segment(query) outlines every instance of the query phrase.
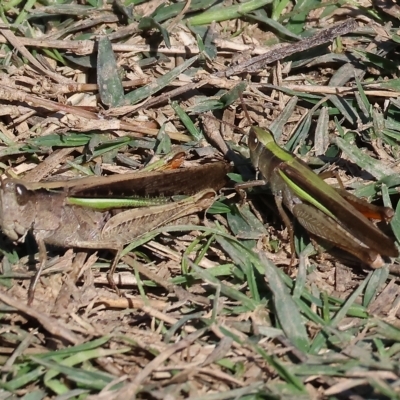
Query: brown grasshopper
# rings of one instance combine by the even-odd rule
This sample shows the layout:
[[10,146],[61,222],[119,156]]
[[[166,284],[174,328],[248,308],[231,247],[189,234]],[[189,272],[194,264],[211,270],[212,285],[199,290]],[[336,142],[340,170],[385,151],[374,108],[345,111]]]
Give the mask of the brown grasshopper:
[[[120,177],[101,177],[96,179],[86,178],[75,180],[74,185],[70,181],[33,184],[13,179],[5,179],[1,182],[0,193],[0,228],[12,241],[23,241],[28,233],[32,231],[39,248],[39,266],[38,271],[30,286],[27,302],[32,302],[36,284],[47,258],[46,245],[52,245],[60,247],[74,247],[90,249],[107,249],[114,250],[116,254],[107,277],[111,286],[117,291],[113,276],[123,246],[142,235],[182,217],[193,214],[208,208],[213,203],[216,194],[214,190],[220,189],[226,181],[226,173],[230,168],[224,163],[214,163],[214,174],[210,176],[208,184],[204,171],[209,170],[210,166],[184,169],[179,173],[167,174],[163,177],[172,175],[176,178],[175,185],[177,194],[193,191],[195,177],[202,177],[204,182],[198,182],[202,190],[194,195],[179,201],[141,208],[131,208],[113,215],[113,211],[98,211],[93,208],[69,204],[70,196],[86,195],[93,190],[110,190],[107,184],[112,185],[122,181],[126,185],[130,181]],[[157,191],[169,193],[172,187],[168,179],[162,180],[160,173],[145,173],[147,181],[151,175],[157,177],[156,182],[160,185],[155,189],[148,189],[153,186],[148,183],[147,194]],[[54,191],[54,188],[63,188],[63,191]],[[144,180],[139,172],[139,180]],[[187,182],[186,187],[181,182]]]

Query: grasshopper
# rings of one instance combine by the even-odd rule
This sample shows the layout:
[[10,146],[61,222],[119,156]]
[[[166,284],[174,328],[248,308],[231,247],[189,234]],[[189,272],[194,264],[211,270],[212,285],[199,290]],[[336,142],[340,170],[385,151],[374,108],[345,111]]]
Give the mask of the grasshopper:
[[336,189],[329,185],[311,170],[307,165],[294,155],[278,146],[271,131],[252,126],[248,141],[252,164],[261,174],[264,179],[254,183],[245,183],[245,187],[269,184],[275,199],[278,210],[289,232],[291,240],[292,262],[294,253],[293,229],[289,218],[283,206],[283,204],[309,233],[351,254],[372,268],[381,268],[385,263],[383,257],[398,257],[399,253],[394,241],[377,228],[368,218],[389,222],[394,214],[392,208],[375,206],[361,199],[342,189]]
[[[30,286],[27,302],[32,302],[36,284],[47,258],[46,244],[61,247],[75,247],[89,249],[112,249],[116,254],[107,277],[111,286],[118,292],[113,276],[123,246],[142,235],[182,217],[196,213],[210,207],[216,196],[215,190],[219,190],[226,182],[226,173],[231,168],[225,163],[219,162],[208,165],[158,173],[126,174],[131,176],[92,177],[66,181],[35,183],[30,183],[14,179],[5,179],[1,181],[0,194],[0,228],[12,241],[23,241],[28,233],[32,232],[39,248],[39,266],[38,271]],[[112,199],[100,199],[87,198],[92,193],[105,195],[114,193],[118,187],[126,194],[130,185],[130,194],[137,192],[137,180],[146,187],[139,187],[144,195],[153,195],[157,192],[169,195],[175,186],[175,193],[184,194],[195,192],[195,187],[199,188],[198,193],[179,201],[169,203],[167,198],[146,199],[151,206],[140,208],[130,208],[137,203],[137,199],[120,198]],[[114,209],[127,208],[127,210],[115,213]]]

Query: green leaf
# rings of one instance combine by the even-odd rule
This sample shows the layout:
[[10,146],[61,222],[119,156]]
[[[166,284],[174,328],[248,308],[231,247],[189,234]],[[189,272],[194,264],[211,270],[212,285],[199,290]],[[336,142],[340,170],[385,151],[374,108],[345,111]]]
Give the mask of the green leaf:
[[266,5],[271,3],[273,0],[250,0],[245,2],[233,5],[227,6],[221,4],[208,10],[203,13],[196,16],[188,19],[187,23],[191,25],[205,25],[210,23],[214,21],[216,22],[228,20],[242,17],[251,12]]
[[125,103],[123,86],[119,75],[116,61],[110,40],[105,35],[98,40],[97,77],[97,82],[102,103],[110,107],[117,107],[122,105]]
[[268,285],[273,294],[274,308],[280,324],[285,334],[296,348],[304,352],[308,351],[310,345],[303,318],[300,313],[297,306],[284,283],[277,272],[277,268],[273,263],[269,261],[263,253],[259,253],[260,262],[264,269],[266,277],[268,281]]
[[159,78],[155,81],[145,86],[135,90],[125,95],[125,100],[131,104],[135,104],[149,97],[155,93],[161,90],[168,85],[173,81],[182,73],[194,63],[198,59],[198,55],[186,60],[186,61],[180,65]]
[[338,147],[354,162],[360,167],[368,172],[377,179],[382,179],[387,176],[395,174],[395,171],[378,160],[374,159],[365,153],[364,153],[357,147],[349,143],[341,138],[336,138],[335,142]]
[[180,106],[176,101],[172,101],[171,106],[180,119],[181,121],[194,139],[195,141],[199,141],[204,139],[204,135],[203,134],[194,124],[191,119],[187,114]]
[[171,48],[170,40],[168,32],[162,25],[153,18],[149,17],[142,17],[139,22],[138,29],[145,30],[155,29],[159,30],[167,47],[167,48]]

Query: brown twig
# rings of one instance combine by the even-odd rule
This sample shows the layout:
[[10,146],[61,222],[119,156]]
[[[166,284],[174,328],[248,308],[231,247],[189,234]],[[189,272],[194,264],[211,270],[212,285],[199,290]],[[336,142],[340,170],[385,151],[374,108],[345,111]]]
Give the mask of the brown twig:
[[[145,128],[143,125],[124,122],[117,119],[107,120],[103,119],[96,113],[88,111],[81,107],[70,106],[31,95],[23,91],[6,85],[0,84],[0,99],[8,101],[16,101],[33,104],[39,107],[42,107],[55,112],[60,111],[77,116],[82,117],[88,120],[97,121],[94,125],[87,122],[78,126],[83,127],[84,124],[87,130],[93,129],[112,130],[124,130],[134,132],[139,136],[143,136],[140,134],[145,134],[153,136],[157,136],[159,129]],[[191,140],[190,136],[174,132],[167,132],[171,139],[187,142]]]
[[0,24],[0,32],[10,44],[16,48],[21,54],[23,56],[28,59],[28,60],[34,67],[38,69],[40,73],[47,75],[55,81],[61,83],[65,83],[72,82],[71,80],[64,77],[46,68],[35,59],[32,55],[25,47],[19,37],[16,37],[9,27],[4,24]]
[[308,38],[293,44],[288,45],[279,49],[275,49],[258,56],[220,72],[214,74],[214,76],[221,77],[228,77],[232,75],[236,75],[244,72],[249,73],[253,73],[262,70],[269,64],[278,60],[281,60],[293,54],[298,53],[331,41],[335,38],[353,31],[357,28],[357,23],[354,19],[350,19],[345,22],[323,30]]

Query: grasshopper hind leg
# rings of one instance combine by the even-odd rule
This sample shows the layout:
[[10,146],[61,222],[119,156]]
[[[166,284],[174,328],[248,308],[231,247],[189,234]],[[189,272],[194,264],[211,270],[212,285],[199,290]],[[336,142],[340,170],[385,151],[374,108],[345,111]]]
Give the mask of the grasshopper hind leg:
[[311,205],[307,204],[297,204],[293,209],[293,214],[299,222],[309,233],[327,241],[333,245],[351,254],[372,268],[381,268],[385,263],[381,256],[376,252],[368,247],[353,236],[336,221]]

